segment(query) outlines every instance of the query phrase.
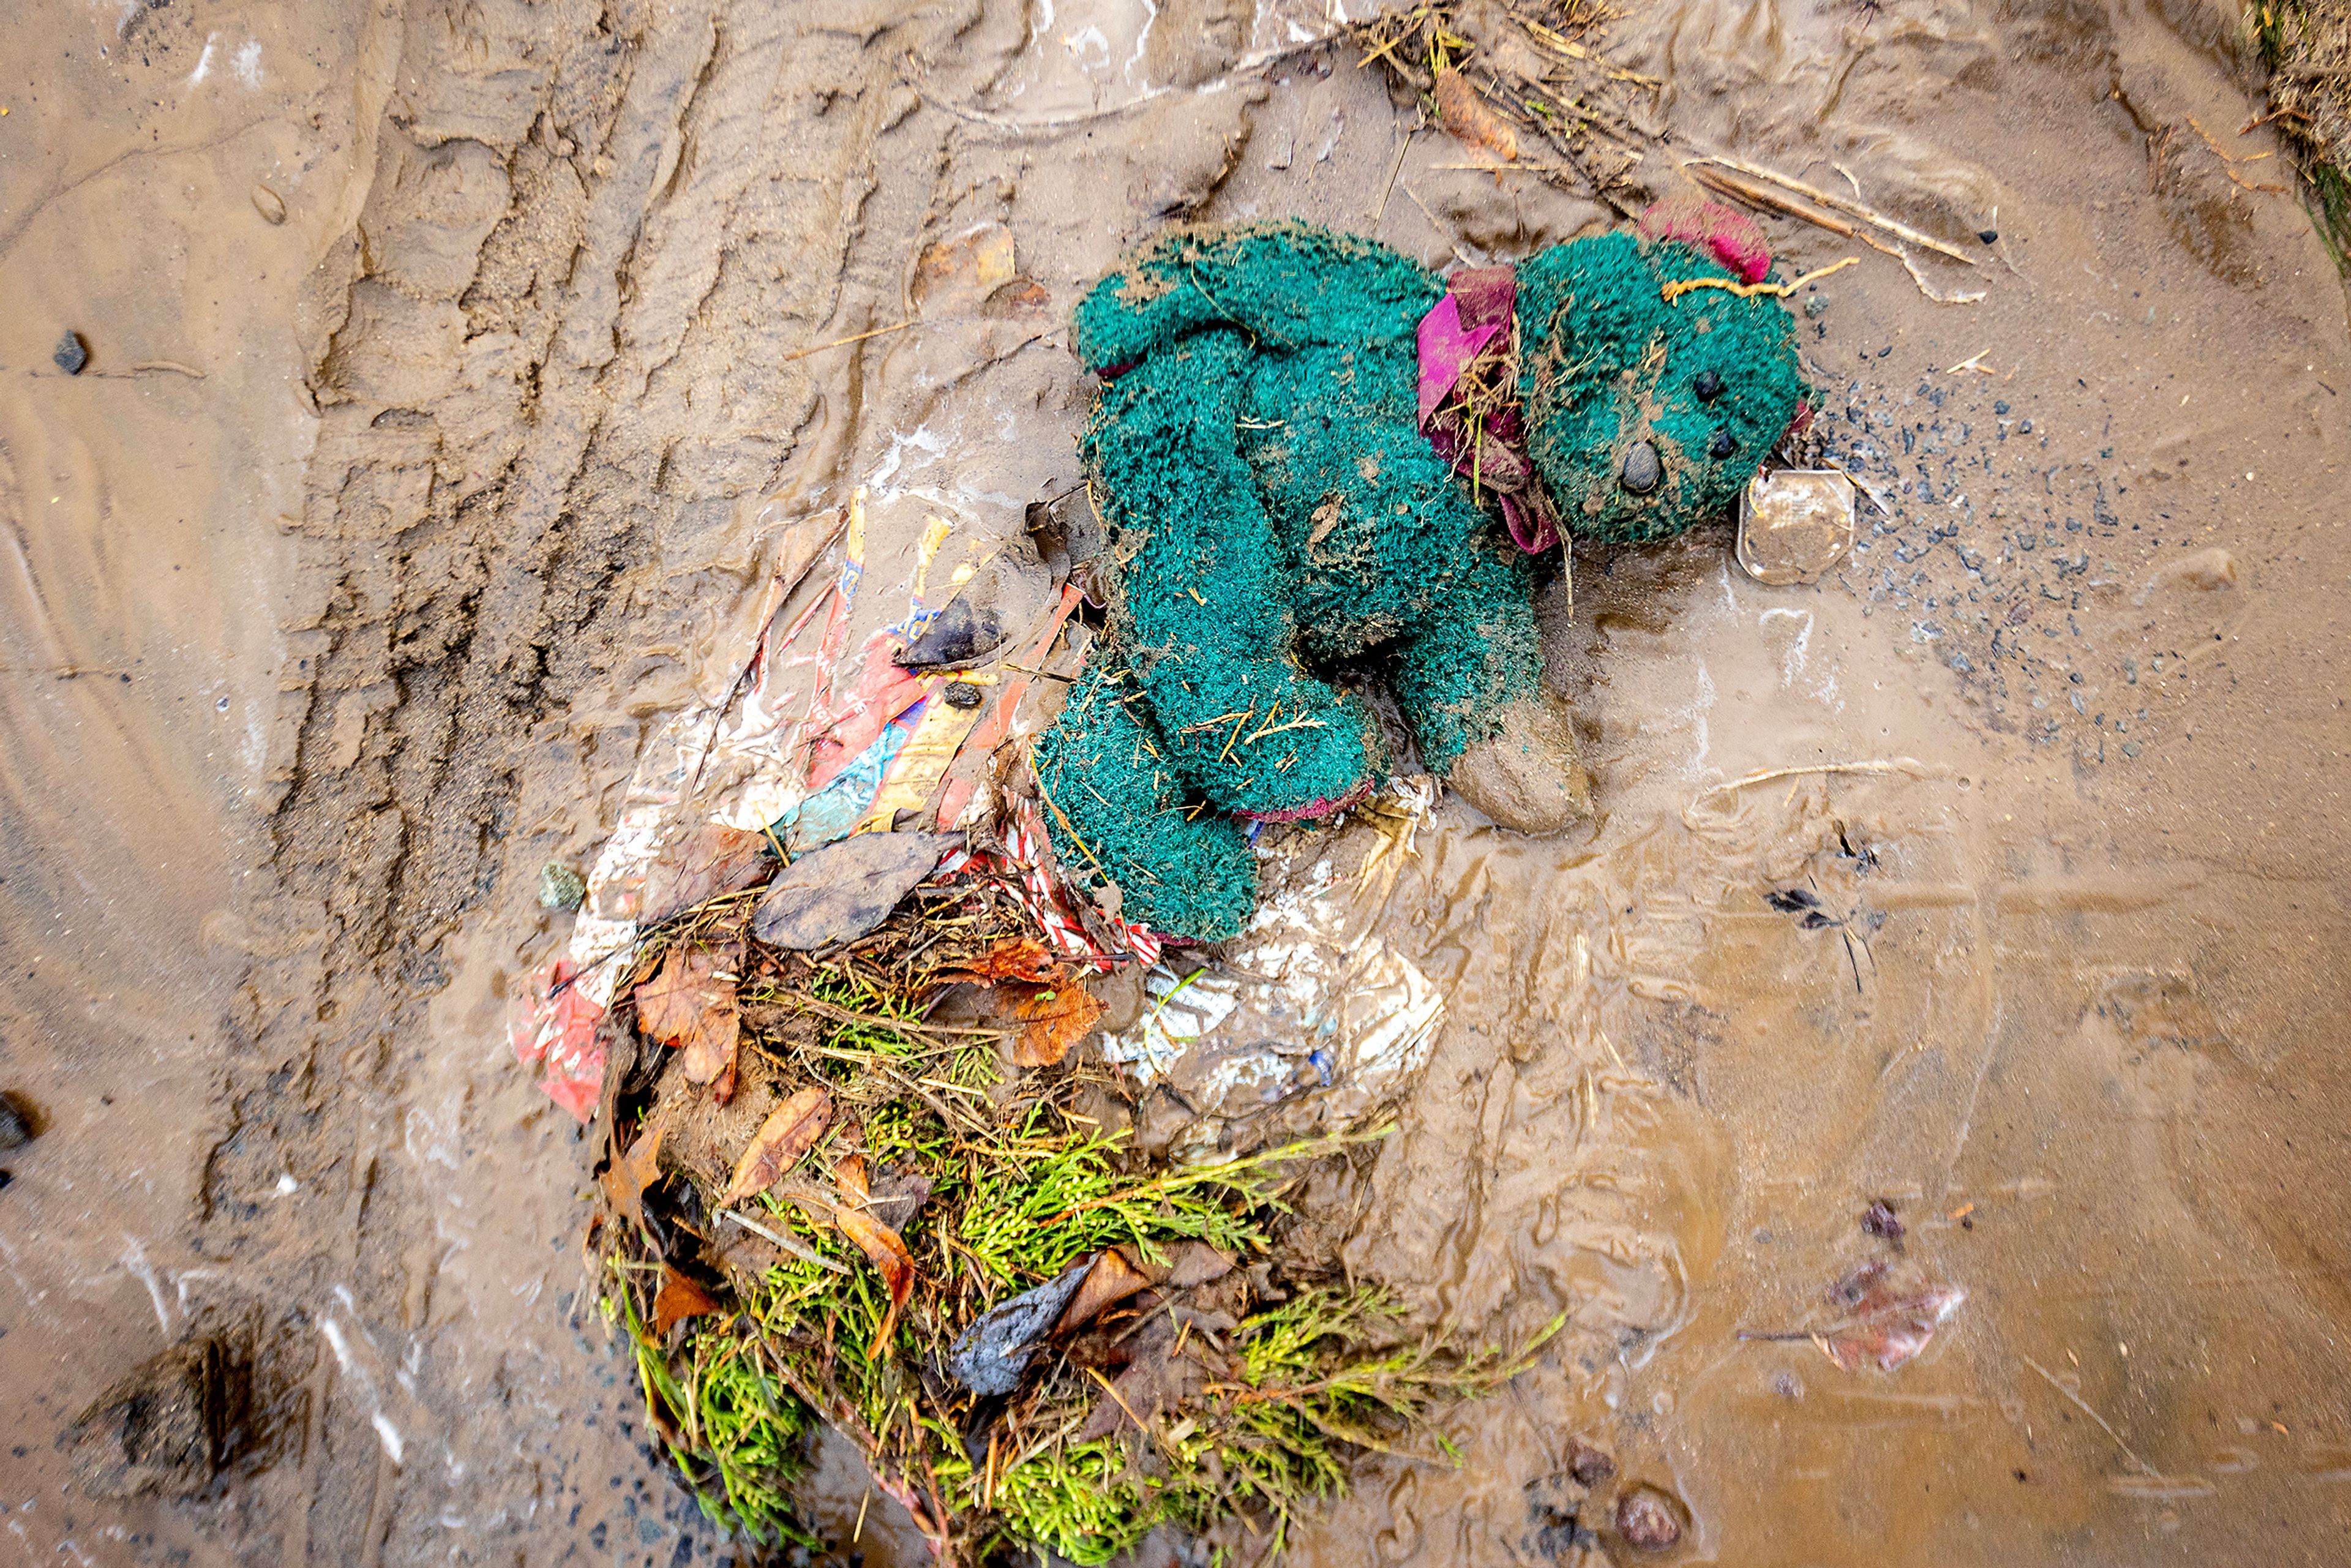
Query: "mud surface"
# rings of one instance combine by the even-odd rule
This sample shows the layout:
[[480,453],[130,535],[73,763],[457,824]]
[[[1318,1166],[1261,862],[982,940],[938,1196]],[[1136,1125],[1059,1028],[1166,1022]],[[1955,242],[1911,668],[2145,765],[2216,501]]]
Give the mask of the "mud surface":
[[[1433,263],[1516,255],[1607,221],[1525,174],[1485,175],[1340,48],[1301,49],[1331,18],[1305,4],[1017,5],[42,5],[16,19],[0,105],[0,508],[5,515],[0,1065],[41,1126],[0,1191],[0,1494],[13,1551],[44,1563],[705,1562],[726,1550],[649,1457],[626,1368],[578,1295],[582,1144],[505,1053],[505,993],[564,933],[532,900],[540,864],[592,853],[649,727],[730,666],[763,529],[868,485],[880,582],[904,588],[925,516],[948,517],[958,552],[1070,484],[1087,393],[1061,335],[1079,287],[1169,216],[1295,214],[1373,233]],[[1877,497],[1857,549],[1818,588],[1765,589],[1735,574],[1723,536],[1583,559],[1545,606],[1553,682],[1575,703],[1601,821],[1553,841],[1502,837],[1448,803],[1384,896],[1388,942],[1448,993],[1448,1025],[1365,1190],[1317,1198],[1354,1273],[1393,1282],[1428,1325],[1481,1343],[1573,1313],[1544,1366],[1449,1423],[1466,1463],[1374,1462],[1299,1560],[1487,1563],[1575,1550],[1540,1530],[1583,1438],[1687,1521],[1669,1562],[2338,1562],[2351,1547],[2345,1163],[2343,749],[2345,293],[2294,197],[2262,191],[2269,151],[2230,16],[2201,5],[1642,5],[1610,35],[1687,148],[1734,153],[1834,185],[1980,256],[1929,275],[1944,306],[1868,251],[1802,316],[1831,448]],[[256,1369],[247,1452],[193,1500],[89,1499],[56,1440],[121,1375],[191,1333],[233,1340]],[[1873,1258],[1967,1293],[1923,1355],[1895,1372],[1844,1372],[1795,1333],[1828,1320],[1827,1289]],[[1784,256],[1812,268],[1855,247],[1775,221]],[[864,1494],[837,1465],[823,1506],[845,1540]],[[1883,1198],[1904,1222],[1901,1254],[1859,1218]],[[78,377],[50,358],[67,329],[89,350]]]

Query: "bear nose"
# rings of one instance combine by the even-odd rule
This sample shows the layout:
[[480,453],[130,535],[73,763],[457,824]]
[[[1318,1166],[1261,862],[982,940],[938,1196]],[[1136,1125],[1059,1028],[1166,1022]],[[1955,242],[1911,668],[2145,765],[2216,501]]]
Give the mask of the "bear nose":
[[1646,495],[1655,489],[1662,476],[1661,461],[1654,445],[1648,440],[1634,443],[1627,450],[1622,465],[1621,480],[1626,489],[1635,495]]

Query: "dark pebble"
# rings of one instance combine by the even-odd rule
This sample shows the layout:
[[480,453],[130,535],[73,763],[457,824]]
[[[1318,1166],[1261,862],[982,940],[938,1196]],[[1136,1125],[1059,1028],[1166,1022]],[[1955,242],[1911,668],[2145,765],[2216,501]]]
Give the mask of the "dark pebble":
[[1568,1470],[1576,1482],[1587,1488],[1593,1487],[1615,1475],[1617,1466],[1609,1454],[1579,1439],[1574,1442]]
[[1670,1502],[1655,1490],[1644,1487],[1630,1491],[1619,1499],[1614,1514],[1617,1533],[1629,1547],[1645,1552],[1664,1552],[1678,1544],[1682,1527]]
[[1730,457],[1736,450],[1736,442],[1728,430],[1719,428],[1714,434],[1710,441],[1708,449],[1709,456],[1718,461]]
[[1703,402],[1710,403],[1721,395],[1723,385],[1719,373],[1710,369],[1700,371],[1693,380],[1693,390],[1698,398]]
[[961,710],[967,710],[978,706],[984,699],[981,688],[972,683],[965,681],[954,681],[946,684],[943,693],[944,699],[949,706]]
[[13,1182],[13,1173],[4,1168],[0,1168],[0,1189],[4,1189]]
[[1882,359],[1890,355],[1893,346],[1889,344],[1878,350],[1876,357]]
[[2011,412],[2011,406],[2006,400],[1997,400],[1994,408],[1995,415],[2005,416]]
[[1981,243],[1988,246],[1995,244],[1999,236],[1996,230],[1987,228],[1979,232],[1979,238]]
[[1662,477],[1661,461],[1654,445],[1649,441],[1635,442],[1625,453],[1621,470],[1622,482],[1626,489],[1636,495],[1646,495],[1655,489]]
[[70,375],[78,375],[88,364],[89,355],[87,346],[78,332],[68,329],[63,335],[53,352],[52,359],[60,370]]
[[2022,434],[2031,434],[2033,429],[2032,421],[2029,418],[2020,421],[2019,429]]
[[1804,308],[1804,315],[1811,319],[1816,319],[1825,313],[1828,308],[1827,297],[1817,294],[1807,299]]
[[1889,1201],[1880,1198],[1872,1201],[1860,1218],[1861,1228],[1868,1234],[1891,1240],[1899,1240],[1904,1236],[1906,1228]]
[[15,1150],[29,1143],[36,1134],[29,1117],[25,1114],[10,1096],[0,1094],[0,1151]]

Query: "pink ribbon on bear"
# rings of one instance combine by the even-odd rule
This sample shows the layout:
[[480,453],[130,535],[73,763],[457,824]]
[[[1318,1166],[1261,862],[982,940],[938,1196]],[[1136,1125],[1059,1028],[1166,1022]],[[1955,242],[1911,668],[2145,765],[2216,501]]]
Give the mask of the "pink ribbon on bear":
[[1510,535],[1520,549],[1531,555],[1552,547],[1562,537],[1556,510],[1541,486],[1526,452],[1524,423],[1515,396],[1488,413],[1473,437],[1466,410],[1452,401],[1458,383],[1485,360],[1507,354],[1516,299],[1515,271],[1507,266],[1458,270],[1447,278],[1447,292],[1418,324],[1418,424],[1437,453],[1456,473],[1495,493]]

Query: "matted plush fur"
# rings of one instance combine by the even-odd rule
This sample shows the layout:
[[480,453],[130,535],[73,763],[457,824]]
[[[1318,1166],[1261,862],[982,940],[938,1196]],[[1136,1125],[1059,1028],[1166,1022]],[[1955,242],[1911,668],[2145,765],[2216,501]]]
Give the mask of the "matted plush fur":
[[[1061,862],[1121,886],[1126,915],[1171,933],[1213,939],[1238,931],[1255,897],[1251,852],[1227,814],[1284,819],[1323,815],[1375,784],[1387,764],[1372,716],[1315,673],[1338,661],[1380,656],[1423,765],[1439,774],[1500,728],[1506,710],[1540,694],[1529,564],[1417,428],[1416,325],[1445,290],[1442,280],[1378,244],[1290,222],[1172,230],[1141,247],[1090,291],[1075,311],[1075,342],[1087,367],[1109,378],[1081,443],[1096,500],[1109,528],[1111,625],[1085,680],[1034,753]],[[1680,245],[1613,235],[1546,250],[1522,267],[1520,307],[1532,454],[1573,528],[1607,538],[1655,538],[1720,509],[1745,482],[1793,413],[1798,387],[1791,323],[1777,301],[1703,289],[1666,304],[1664,279],[1723,272],[1719,263]],[[1626,444],[1646,437],[1664,458],[1665,481],[1648,497],[1613,497]],[[1702,403],[1690,379],[1702,367],[1723,378],[1723,393]],[[1714,457],[1717,429],[1729,431],[1735,455]]]

